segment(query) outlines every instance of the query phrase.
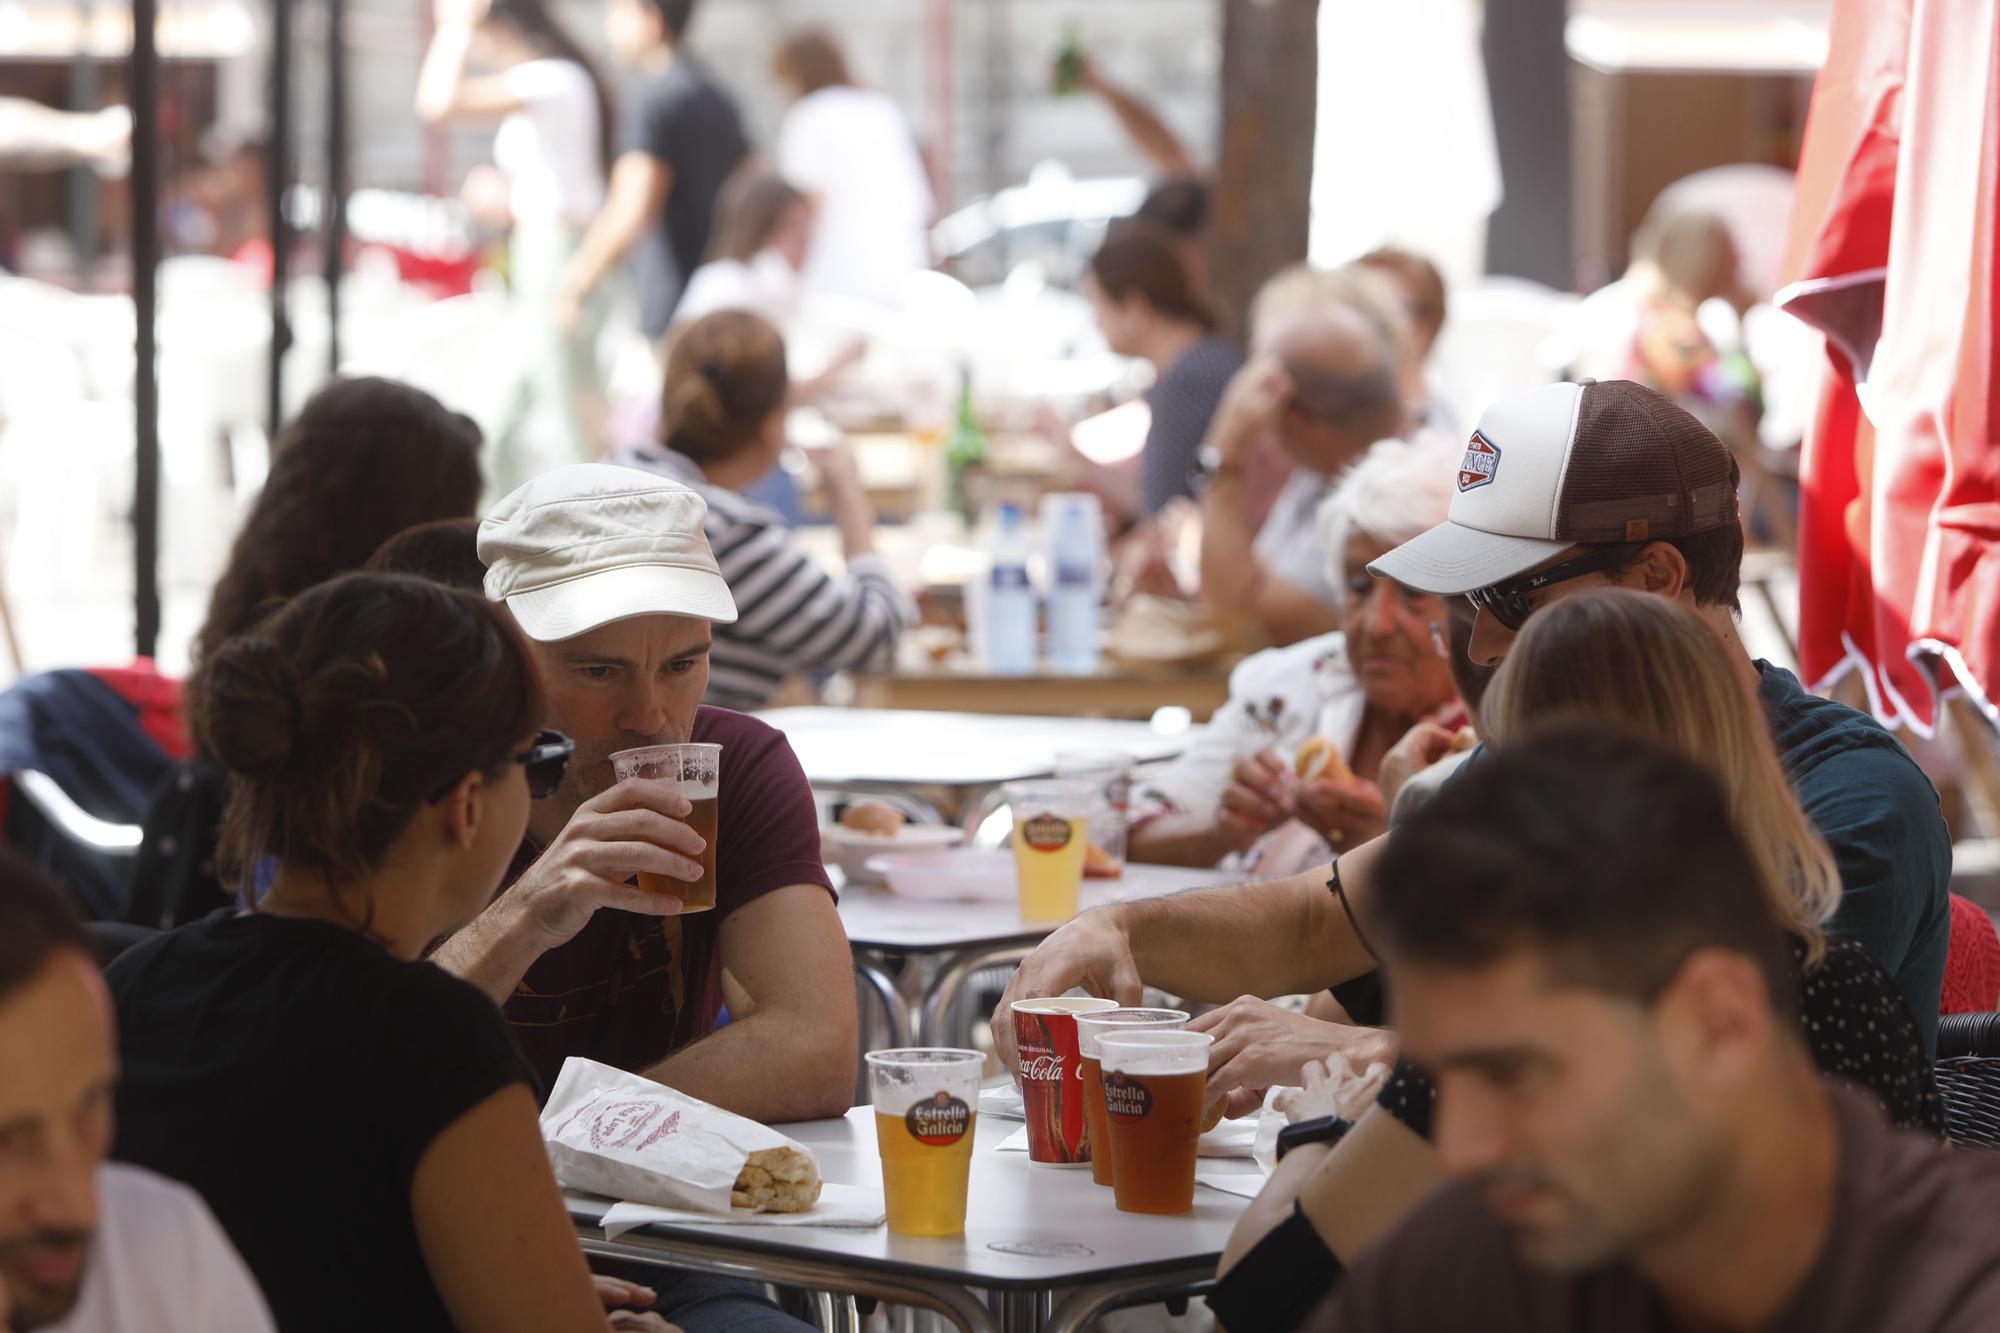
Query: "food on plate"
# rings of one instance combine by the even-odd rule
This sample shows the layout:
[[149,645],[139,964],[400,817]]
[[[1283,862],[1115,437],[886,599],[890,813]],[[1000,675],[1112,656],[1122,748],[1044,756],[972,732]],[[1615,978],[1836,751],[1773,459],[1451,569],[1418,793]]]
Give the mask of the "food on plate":
[[1083,873],[1086,878],[1122,878],[1122,863],[1094,843],[1086,843]]
[[877,837],[891,838],[901,831],[908,819],[901,811],[883,803],[874,801],[861,801],[848,806],[840,817],[840,826],[847,830]]
[[820,1196],[821,1182],[813,1158],[792,1148],[780,1147],[750,1153],[746,1164],[739,1173],[731,1193],[733,1208],[781,1213],[808,1212]]
[[1315,735],[1301,745],[1294,758],[1295,772],[1300,779],[1307,782],[1323,779],[1335,781],[1351,781],[1354,774],[1336,746],[1325,737]]

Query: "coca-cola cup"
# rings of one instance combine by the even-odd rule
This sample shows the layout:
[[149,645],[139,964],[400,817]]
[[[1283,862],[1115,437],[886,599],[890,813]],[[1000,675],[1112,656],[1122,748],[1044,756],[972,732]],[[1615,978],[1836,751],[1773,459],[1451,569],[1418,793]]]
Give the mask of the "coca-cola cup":
[[1085,1107],[1076,1015],[1119,1009],[1116,1000],[1085,997],[1052,997],[1017,1001],[1012,1005],[1031,1161],[1045,1165],[1082,1166],[1091,1162],[1091,1145]]

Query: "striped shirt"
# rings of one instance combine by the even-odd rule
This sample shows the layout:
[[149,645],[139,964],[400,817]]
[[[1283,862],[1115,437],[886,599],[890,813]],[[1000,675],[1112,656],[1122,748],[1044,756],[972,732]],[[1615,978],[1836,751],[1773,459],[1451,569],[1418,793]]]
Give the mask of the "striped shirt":
[[783,518],[773,510],[708,482],[689,458],[651,443],[634,451],[633,463],[698,490],[709,505],[705,533],[738,609],[736,623],[714,625],[709,685],[703,701],[712,706],[748,712],[766,706],[788,676],[804,672],[844,669],[878,669],[890,664],[899,635],[916,621],[914,609],[893,583],[886,565],[875,555],[854,556],[840,576],[831,575],[796,544]]

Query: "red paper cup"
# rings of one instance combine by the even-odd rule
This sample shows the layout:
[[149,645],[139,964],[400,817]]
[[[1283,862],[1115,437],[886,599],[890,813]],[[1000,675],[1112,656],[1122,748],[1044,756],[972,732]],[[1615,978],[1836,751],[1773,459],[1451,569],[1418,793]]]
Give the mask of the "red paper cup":
[[1015,1001],[1013,1009],[1031,1161],[1047,1165],[1080,1166],[1091,1162],[1091,1146],[1085,1109],[1076,1015],[1120,1008],[1115,1000],[1084,997],[1057,997]]

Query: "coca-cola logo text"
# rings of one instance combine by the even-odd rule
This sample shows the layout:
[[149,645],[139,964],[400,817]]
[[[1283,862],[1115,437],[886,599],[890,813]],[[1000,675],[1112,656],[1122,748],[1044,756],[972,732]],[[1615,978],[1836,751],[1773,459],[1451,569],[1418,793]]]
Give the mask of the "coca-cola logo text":
[[1024,1081],[1047,1082],[1057,1082],[1061,1080],[1064,1070],[1064,1063],[1061,1055],[1045,1054],[1022,1062],[1021,1076]]

